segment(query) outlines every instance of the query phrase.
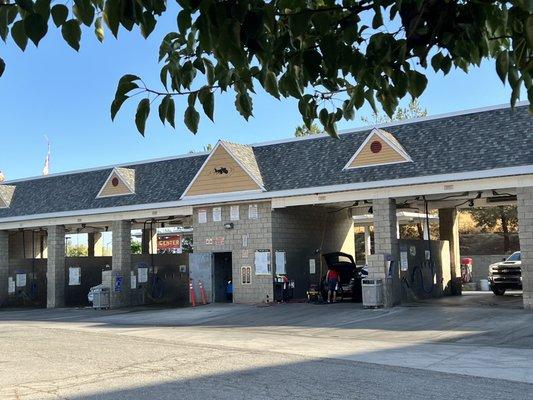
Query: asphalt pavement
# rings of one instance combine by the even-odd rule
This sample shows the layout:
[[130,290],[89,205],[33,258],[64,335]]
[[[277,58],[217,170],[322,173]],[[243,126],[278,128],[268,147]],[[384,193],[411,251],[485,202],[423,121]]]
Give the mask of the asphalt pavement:
[[101,311],[81,309],[46,310],[13,310],[0,312],[0,399],[7,399],[246,399],[390,399],[494,399],[533,399],[533,314],[515,308],[492,306],[487,294],[458,300],[454,304],[437,302],[387,310],[364,310],[357,304],[316,305],[308,304],[286,304],[269,306],[213,305],[192,308]]

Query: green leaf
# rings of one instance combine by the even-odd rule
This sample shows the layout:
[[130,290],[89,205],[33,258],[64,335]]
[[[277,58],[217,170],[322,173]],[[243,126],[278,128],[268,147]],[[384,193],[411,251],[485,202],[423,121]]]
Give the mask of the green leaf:
[[418,98],[424,91],[427,85],[427,79],[424,75],[417,71],[408,71],[407,74],[409,82],[408,90],[413,98]]
[[185,124],[189,130],[195,134],[197,133],[199,121],[200,116],[193,106],[188,106],[185,111],[184,118],[184,120]]
[[20,20],[16,22],[12,26],[11,30],[11,34],[13,38],[13,39],[19,48],[23,51],[25,50],[27,43],[27,37],[24,26],[24,20]]
[[114,37],[116,38],[118,34],[120,20],[121,16],[121,0],[107,0],[105,4],[103,16],[104,16],[104,20],[107,25],[111,31]]
[[24,27],[27,37],[37,46],[42,38],[46,35],[48,29],[46,20],[39,14],[35,13],[33,14],[29,14],[24,20]]
[[146,98],[140,101],[138,105],[137,110],[135,117],[135,123],[139,132],[144,136],[145,128],[146,121],[149,115],[150,111],[150,99]]
[[175,127],[174,119],[175,117],[175,106],[174,101],[171,95],[166,95],[163,99],[159,107],[159,116],[163,124],[165,124],[165,121],[168,121],[172,127]]
[[10,23],[8,21],[8,16],[9,8],[7,7],[0,7],[0,37],[5,43],[8,34],[9,32],[9,27]]
[[65,5],[61,4],[57,4],[52,7],[51,12],[52,17],[53,21],[56,26],[56,27],[60,27],[67,20],[69,11],[68,10],[68,9]]
[[496,70],[498,75],[503,83],[505,83],[505,80],[508,72],[509,66],[509,54],[507,50],[500,52],[496,60]]
[[527,18],[526,25],[526,30],[527,40],[529,44],[530,48],[533,48],[533,14],[532,14]]
[[214,115],[213,117],[214,109],[214,95],[210,88],[204,87],[198,94],[198,98],[200,102],[202,105],[204,112],[209,119],[214,122]]
[[129,97],[124,95],[118,95],[120,96],[116,96],[111,105],[111,116],[112,122],[120,109],[122,105]]
[[146,10],[143,14],[143,21],[141,25],[141,32],[144,38],[146,38],[152,33],[155,28],[157,22],[155,18],[151,12],[147,11]]
[[63,24],[61,29],[62,35],[66,42],[74,49],[78,51],[80,47],[81,32],[80,23],[75,19],[70,19]]
[[44,19],[47,22],[50,16],[50,6],[51,0],[37,0],[35,3],[34,8],[36,13],[40,14]]
[[272,71],[268,71],[265,78],[265,82],[264,87],[267,92],[268,93],[275,97],[275,98],[280,99],[280,97],[276,75]]
[[0,60],[0,77],[2,76],[5,70],[5,63],[3,59],[1,57]]
[[247,92],[241,92],[243,93],[238,92],[236,96],[235,104],[237,109],[242,116],[248,121],[249,117],[253,115],[252,113],[253,107],[251,98]]
[[95,34],[97,38],[100,42],[103,42],[105,35],[105,33],[102,24],[102,17],[98,17],[95,21]]
[[181,10],[178,15],[177,19],[177,23],[179,31],[181,34],[185,34],[187,30],[191,27],[192,21],[190,12],[185,10]]
[[74,0],[74,4],[73,11],[77,18],[87,26],[91,26],[94,19],[95,14],[95,10],[93,5],[91,4],[91,0]]
[[169,101],[171,100],[171,96],[170,95],[166,95],[161,102],[158,109],[159,116],[162,123],[165,124],[167,114]]
[[175,128],[175,104],[173,98],[170,98],[168,105],[166,116],[167,121],[168,121],[173,128]]
[[15,3],[21,8],[25,11],[29,12],[33,12],[33,2],[30,0],[15,0]]

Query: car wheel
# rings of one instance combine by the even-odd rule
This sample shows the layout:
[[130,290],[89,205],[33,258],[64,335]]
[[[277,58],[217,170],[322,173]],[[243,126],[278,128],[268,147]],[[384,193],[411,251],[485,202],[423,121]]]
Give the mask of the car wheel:
[[506,290],[507,289],[496,287],[491,287],[491,289],[495,295],[500,296],[504,295]]

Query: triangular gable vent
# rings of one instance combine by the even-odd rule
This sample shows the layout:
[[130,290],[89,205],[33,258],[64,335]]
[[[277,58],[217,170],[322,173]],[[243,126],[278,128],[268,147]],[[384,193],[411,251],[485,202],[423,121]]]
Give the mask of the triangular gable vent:
[[115,167],[105,182],[97,196],[97,198],[101,198],[125,195],[135,194],[135,170],[128,168],[123,168]]
[[412,162],[411,158],[394,136],[388,132],[377,128],[374,128],[352,157],[345,166],[344,170],[374,166],[384,165],[407,162]]
[[248,146],[241,145],[219,141],[211,152],[198,172],[185,190],[181,198],[187,197],[212,195],[241,192],[265,191],[263,183],[252,148]]
[[11,204],[14,194],[15,190],[15,186],[11,185],[0,185],[0,208],[9,208]]

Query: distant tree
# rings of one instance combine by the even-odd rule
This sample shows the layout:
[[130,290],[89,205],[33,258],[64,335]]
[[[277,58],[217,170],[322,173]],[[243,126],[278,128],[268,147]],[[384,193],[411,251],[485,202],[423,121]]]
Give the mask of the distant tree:
[[315,135],[325,133],[323,129],[321,127],[314,123],[312,123],[309,128],[304,124],[296,128],[294,134],[295,137],[302,137],[311,135]]
[[362,122],[368,125],[376,125],[388,123],[395,121],[399,121],[406,120],[423,117],[427,116],[428,112],[427,109],[422,107],[417,99],[412,100],[407,107],[398,107],[392,117],[390,117],[385,114],[381,114],[374,112],[373,113],[371,118],[365,117],[361,118]]
[[212,144],[208,144],[203,147],[204,152],[211,152],[213,148]]
[[506,252],[510,251],[510,233],[517,231],[518,218],[517,217],[517,210],[516,206],[500,206],[496,207],[489,207],[475,208],[468,210],[475,222],[477,226],[486,231],[493,231],[498,228],[500,228],[504,239],[504,251]]
[[74,245],[67,243],[66,250],[66,256],[69,257],[84,257],[88,256],[88,247],[85,245]]
[[142,252],[142,246],[141,242],[137,241],[132,241],[131,244],[131,250],[132,254],[141,254]]

